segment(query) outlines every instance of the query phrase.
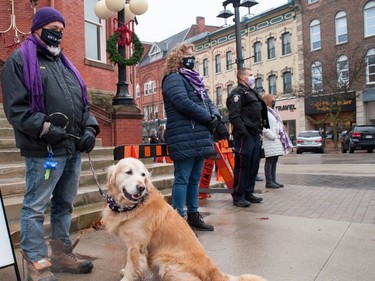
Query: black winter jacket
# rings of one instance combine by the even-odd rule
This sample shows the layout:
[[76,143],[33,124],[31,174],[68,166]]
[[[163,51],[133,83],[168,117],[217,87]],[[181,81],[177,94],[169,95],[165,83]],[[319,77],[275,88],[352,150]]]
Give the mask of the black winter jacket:
[[191,84],[181,75],[177,73],[172,73],[163,79],[162,89],[165,108],[167,116],[166,131],[165,139],[168,146],[168,151],[172,160],[180,160],[203,156],[215,153],[212,137],[207,125],[210,120],[212,115],[220,116],[219,112],[213,104],[209,96],[203,101],[199,98]]
[[[20,148],[21,156],[32,157],[44,157],[48,156],[47,143],[43,138],[39,138],[44,122],[48,115],[53,113],[60,112],[67,116],[69,121],[66,129],[67,133],[80,137],[86,127],[93,127],[98,135],[99,131],[99,125],[96,119],[89,111],[89,106],[83,104],[82,97],[82,91],[79,82],[74,73],[67,69],[59,58],[55,59],[38,51],[38,60],[40,65],[40,69],[45,103],[45,113],[39,112],[32,113],[29,94],[24,85],[23,74],[23,64],[20,49],[17,49],[9,58],[5,63],[2,74],[2,88],[4,108],[5,113],[8,120],[14,128],[17,148]],[[76,147],[77,139],[70,136],[69,138],[51,147],[55,156],[72,154],[76,152]]]
[[230,94],[227,99],[226,103],[229,113],[229,119],[233,126],[232,135],[237,138],[244,136],[262,134],[262,127],[269,128],[267,112],[267,107],[265,103],[259,94],[254,90],[250,88],[244,86],[240,84]]

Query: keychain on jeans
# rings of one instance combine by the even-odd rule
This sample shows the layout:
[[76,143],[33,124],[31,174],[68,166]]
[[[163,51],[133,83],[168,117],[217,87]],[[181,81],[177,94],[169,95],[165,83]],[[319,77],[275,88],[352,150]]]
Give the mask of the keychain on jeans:
[[52,160],[53,155],[54,155],[52,150],[51,148],[47,159],[44,164],[44,168],[46,169],[45,176],[44,175],[45,180],[48,180],[49,178],[51,169],[54,170],[56,170],[58,165],[58,163]]

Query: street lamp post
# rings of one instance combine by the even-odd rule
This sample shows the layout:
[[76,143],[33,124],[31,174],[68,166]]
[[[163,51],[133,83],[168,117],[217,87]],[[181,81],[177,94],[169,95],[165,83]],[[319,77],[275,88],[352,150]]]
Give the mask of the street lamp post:
[[[126,66],[121,64],[118,64],[118,78],[117,89],[115,97],[113,97],[112,101],[112,105],[132,105],[135,103],[134,102],[133,98],[129,95],[128,88],[128,84],[126,81]],[[119,27],[123,25],[125,21],[125,9],[123,9],[117,13],[117,15]],[[121,56],[125,57],[125,46],[121,45],[118,46],[118,51]]]
[[[147,11],[148,5],[148,0],[101,0],[96,3],[95,8],[95,14],[101,19],[107,20],[111,17],[113,12],[117,12],[117,16],[118,28],[126,24],[129,20],[133,20],[136,15],[141,15]],[[129,95],[128,88],[128,84],[126,81],[126,65],[124,64],[118,63],[118,78],[117,89],[116,94],[112,101],[112,105],[134,105],[134,99]],[[122,44],[118,44],[118,52],[124,59],[126,54],[125,51],[126,46]]]
[[[236,57],[237,70],[243,67],[244,61],[243,55],[242,52],[241,35],[240,16],[239,7],[245,7],[249,8],[258,4],[258,2],[253,0],[227,0],[223,2],[224,10],[220,12],[220,13],[217,17],[226,19],[234,15],[235,31],[236,48],[237,58]],[[234,8],[234,14],[229,10],[225,9],[228,4],[232,4]]]

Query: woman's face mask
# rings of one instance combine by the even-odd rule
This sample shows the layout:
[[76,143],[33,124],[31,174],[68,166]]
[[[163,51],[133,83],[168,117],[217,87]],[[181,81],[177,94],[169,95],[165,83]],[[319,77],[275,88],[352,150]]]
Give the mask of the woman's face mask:
[[272,105],[271,103],[272,108],[274,108],[276,103],[276,101],[274,100],[272,100]]
[[182,64],[188,69],[192,70],[194,69],[195,61],[195,56],[191,56],[183,58]]

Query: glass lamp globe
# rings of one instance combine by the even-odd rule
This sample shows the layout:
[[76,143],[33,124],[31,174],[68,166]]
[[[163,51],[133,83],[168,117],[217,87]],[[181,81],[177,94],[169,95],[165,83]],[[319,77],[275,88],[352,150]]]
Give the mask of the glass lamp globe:
[[124,0],[105,0],[106,5],[110,11],[116,12],[121,11],[124,7]]
[[148,7],[148,0],[131,0],[129,3],[129,7],[133,14],[137,15],[141,15],[145,13],[147,11]]
[[105,3],[105,0],[101,0],[97,2],[94,8],[95,15],[99,18],[105,20],[111,17],[113,13],[112,11],[108,9]]

